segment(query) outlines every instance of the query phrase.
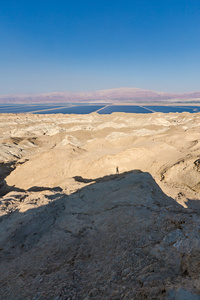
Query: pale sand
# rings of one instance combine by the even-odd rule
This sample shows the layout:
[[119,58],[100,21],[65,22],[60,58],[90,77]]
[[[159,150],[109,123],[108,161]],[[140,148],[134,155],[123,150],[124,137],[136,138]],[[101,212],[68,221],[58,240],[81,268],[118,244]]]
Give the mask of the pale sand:
[[[200,208],[200,114],[178,113],[131,114],[117,113],[110,115],[100,115],[95,113],[88,115],[31,115],[27,114],[13,115],[0,114],[0,119],[1,205],[1,253],[3,261],[2,266],[3,299],[49,299],[116,299],[149,299],[167,297],[199,297],[200,288],[196,281],[198,270],[199,235],[198,230],[199,222],[195,219]],[[132,260],[127,251],[137,256],[138,250],[142,256],[138,259],[144,261],[144,266],[137,267],[137,257]],[[117,239],[127,249],[117,264],[114,256],[121,255]],[[156,270],[153,277],[149,276],[151,267]],[[119,282],[110,280],[114,276],[119,276]],[[138,246],[129,246],[129,239]],[[161,263],[165,259],[170,268]],[[98,284],[99,280],[111,282]],[[145,272],[145,263],[150,267]],[[11,286],[6,285],[8,281],[12,282]],[[104,270],[108,264],[108,273]],[[110,248],[107,241],[111,241]],[[87,281],[90,273],[91,279]]]

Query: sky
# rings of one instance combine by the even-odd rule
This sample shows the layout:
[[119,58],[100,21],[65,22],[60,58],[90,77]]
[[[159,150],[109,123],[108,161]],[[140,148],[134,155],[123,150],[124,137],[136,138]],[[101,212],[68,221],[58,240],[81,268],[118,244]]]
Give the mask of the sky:
[[0,0],[0,94],[13,94],[36,93],[59,91],[92,91],[104,89],[126,87],[134,87],[166,92],[188,92],[200,90],[200,0],[192,0],[87,0]]

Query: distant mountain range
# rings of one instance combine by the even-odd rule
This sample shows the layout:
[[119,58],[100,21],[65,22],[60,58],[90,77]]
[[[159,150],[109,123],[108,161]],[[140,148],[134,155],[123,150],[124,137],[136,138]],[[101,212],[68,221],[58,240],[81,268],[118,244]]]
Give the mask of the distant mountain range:
[[196,92],[179,94],[174,93],[170,93],[160,92],[135,88],[118,88],[114,89],[101,90],[94,92],[56,92],[36,94],[22,95],[8,95],[0,96],[0,103],[75,103],[80,102],[84,103],[89,102],[93,103],[100,102],[108,103],[113,102],[121,103],[128,102],[161,102],[165,101],[170,102],[185,102],[187,101],[200,102],[200,91]]

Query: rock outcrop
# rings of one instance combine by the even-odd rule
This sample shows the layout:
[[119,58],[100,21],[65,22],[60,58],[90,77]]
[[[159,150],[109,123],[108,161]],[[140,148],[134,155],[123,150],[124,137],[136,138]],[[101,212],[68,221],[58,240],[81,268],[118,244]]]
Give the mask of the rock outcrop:
[[107,116],[92,114],[88,116],[61,116],[4,115],[0,116],[1,124],[0,213],[0,273],[1,299],[151,299],[200,299],[199,269],[200,253],[200,219],[199,168],[200,114],[154,114],[150,115],[114,114]]

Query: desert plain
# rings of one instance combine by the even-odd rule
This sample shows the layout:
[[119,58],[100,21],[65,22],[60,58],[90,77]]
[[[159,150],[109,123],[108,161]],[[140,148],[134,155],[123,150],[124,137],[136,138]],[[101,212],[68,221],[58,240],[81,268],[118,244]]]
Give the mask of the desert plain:
[[200,299],[200,117],[200,113],[168,113],[137,114],[115,113],[108,115],[94,113],[87,115],[62,115],[0,114],[0,295],[0,299],[36,299],[40,300],[49,299],[195,299]]

